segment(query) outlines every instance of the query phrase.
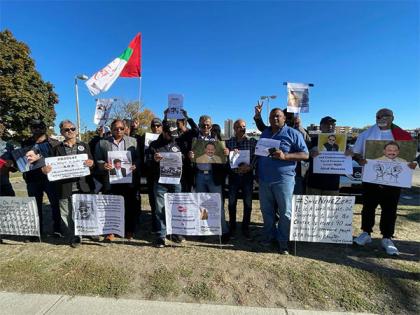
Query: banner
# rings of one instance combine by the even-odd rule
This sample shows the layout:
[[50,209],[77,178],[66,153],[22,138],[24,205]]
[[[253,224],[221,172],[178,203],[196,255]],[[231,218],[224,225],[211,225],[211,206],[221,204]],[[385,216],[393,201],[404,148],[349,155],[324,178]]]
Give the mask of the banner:
[[165,210],[167,234],[188,235],[195,235],[199,236],[212,235],[222,235],[221,220],[221,198],[219,193],[165,193]]
[[99,126],[100,127],[104,126],[107,122],[110,116],[110,113],[113,105],[115,101],[115,99],[97,99],[96,102],[96,107],[93,122]]
[[184,116],[181,110],[183,109],[183,95],[179,94],[169,94],[168,97],[168,111],[166,117],[168,119],[184,119]]
[[181,179],[182,171],[182,157],[181,152],[160,152],[161,156],[163,157],[160,161],[160,172],[159,183],[166,184],[179,184]]
[[112,169],[109,172],[109,180],[110,184],[117,184],[132,183],[132,169],[131,171],[132,164],[131,151],[108,151],[108,163],[112,165]]
[[289,240],[294,241],[316,242],[327,243],[352,244],[353,240],[352,235],[353,231],[352,226],[353,207],[355,202],[355,196],[348,196],[344,197],[340,196],[294,195],[292,203],[292,213]]
[[85,165],[85,161],[89,158],[87,154],[78,154],[74,155],[64,156],[45,158],[45,164],[51,166],[51,171],[47,175],[49,181],[54,181],[64,179],[81,177],[90,175],[90,171],[89,167]]
[[74,194],[72,197],[73,215],[75,230],[75,235],[93,235],[116,234],[121,236],[125,236],[124,223],[124,216],[125,212],[124,207],[124,199],[122,196],[114,195]]
[[287,112],[294,113],[304,113],[309,112],[309,85],[301,83],[287,83],[287,91],[288,96],[287,103]]
[[37,205],[35,197],[0,197],[0,235],[2,235],[36,236],[40,237],[40,229]]

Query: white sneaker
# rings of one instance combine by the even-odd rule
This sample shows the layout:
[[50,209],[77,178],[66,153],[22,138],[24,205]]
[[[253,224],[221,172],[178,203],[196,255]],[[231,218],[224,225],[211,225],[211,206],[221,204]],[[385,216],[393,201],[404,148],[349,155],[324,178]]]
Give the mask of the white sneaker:
[[363,232],[357,237],[353,240],[353,242],[360,246],[363,246],[367,244],[372,242],[371,236],[366,232]]
[[388,255],[397,256],[399,255],[399,251],[398,250],[395,246],[391,239],[387,238],[383,238],[381,242],[382,247],[383,247]]

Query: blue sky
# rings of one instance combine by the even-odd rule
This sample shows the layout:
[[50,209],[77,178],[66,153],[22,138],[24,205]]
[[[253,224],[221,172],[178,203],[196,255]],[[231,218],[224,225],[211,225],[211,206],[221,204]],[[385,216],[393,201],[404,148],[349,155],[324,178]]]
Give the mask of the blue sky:
[[[225,119],[245,118],[249,129],[253,129],[253,107],[261,95],[278,95],[270,106],[285,107],[287,97],[283,81],[314,83],[314,87],[310,90],[310,113],[302,114],[303,124],[318,123],[321,117],[329,115],[337,119],[337,125],[363,126],[374,123],[374,115],[379,108],[388,107],[394,110],[395,122],[404,128],[420,127],[419,1],[330,1],[222,2],[178,2],[46,1],[1,1],[0,6],[0,29],[11,29],[16,38],[28,44],[43,79],[53,83],[61,101],[56,107],[57,115],[56,123],[65,118],[75,119],[74,75],[85,73],[90,76],[122,53],[137,32],[141,32],[143,37],[142,99],[146,107],[160,117],[167,104],[167,94],[180,93],[184,95],[184,104],[190,116],[197,120],[200,114],[210,114],[215,122],[223,125]],[[139,83],[137,79],[120,78],[102,97],[119,97],[127,101],[139,99]],[[79,84],[82,126],[93,129],[94,101],[83,84]]]

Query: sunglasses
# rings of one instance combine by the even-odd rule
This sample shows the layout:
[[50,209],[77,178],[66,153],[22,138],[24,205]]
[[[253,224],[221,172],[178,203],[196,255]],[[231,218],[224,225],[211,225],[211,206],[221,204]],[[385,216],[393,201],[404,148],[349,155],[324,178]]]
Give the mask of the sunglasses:
[[67,128],[61,129],[65,132],[69,132],[72,131],[72,132],[76,131],[76,128],[74,127],[70,127],[72,128]]
[[389,115],[378,115],[377,114],[376,119],[389,118],[393,116]]
[[116,127],[112,129],[115,131],[123,131],[126,129],[123,127]]
[[163,125],[158,125],[160,124],[156,125],[153,125],[150,127],[155,128],[159,128]]

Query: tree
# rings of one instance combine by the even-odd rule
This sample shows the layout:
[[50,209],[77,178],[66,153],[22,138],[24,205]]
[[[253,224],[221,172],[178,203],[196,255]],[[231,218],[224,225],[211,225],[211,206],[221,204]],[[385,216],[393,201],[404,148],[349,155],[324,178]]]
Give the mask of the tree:
[[149,109],[145,108],[138,100],[133,102],[122,102],[114,107],[111,116],[112,120],[115,119],[128,119],[132,120],[136,119],[139,123],[139,126],[137,131],[140,135],[150,130],[150,124],[151,120],[155,117],[154,113]]
[[23,138],[29,136],[28,123],[33,119],[40,119],[44,121],[47,126],[53,126],[56,114],[53,106],[58,103],[58,95],[53,91],[54,86],[49,82],[43,81],[40,75],[36,69],[34,60],[30,56],[30,49],[26,44],[15,39],[12,33],[8,30],[0,31],[0,116],[7,131],[4,139],[11,139],[18,140]]

